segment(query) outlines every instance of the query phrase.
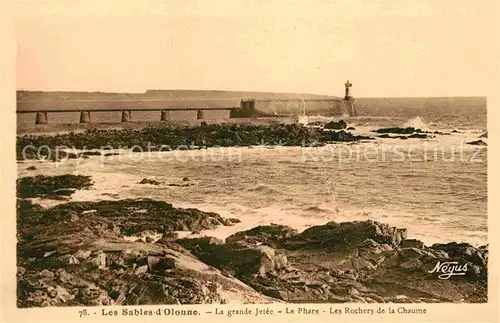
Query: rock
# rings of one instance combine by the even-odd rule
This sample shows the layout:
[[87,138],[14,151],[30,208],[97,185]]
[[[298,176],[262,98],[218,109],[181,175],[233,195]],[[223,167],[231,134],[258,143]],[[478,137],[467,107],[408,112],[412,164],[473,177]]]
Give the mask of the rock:
[[[24,225],[39,225],[43,223],[52,225],[59,222],[75,220],[74,214],[80,219],[72,224],[80,230],[91,227],[95,230],[101,230],[119,235],[133,236],[140,235],[144,232],[191,231],[199,231],[213,229],[219,226],[234,226],[234,221],[223,218],[219,214],[192,209],[185,209],[175,208],[170,204],[163,201],[157,201],[149,199],[127,199],[121,200],[90,202],[73,202],[61,204],[47,209],[37,208],[36,213],[32,205],[24,202],[18,205],[19,209],[26,216],[21,216],[19,221],[24,221]],[[97,226],[93,225],[96,221],[101,224]],[[129,221],[131,215],[135,221]]]
[[54,278],[54,273],[46,269],[45,269],[40,272],[40,276],[44,277],[45,278]]
[[144,178],[137,184],[147,184],[156,185],[160,185],[161,183],[157,181]]
[[161,272],[175,267],[175,262],[172,258],[166,257],[148,256],[146,260],[148,269],[151,272],[159,271]]
[[141,252],[137,250],[129,249],[123,249],[121,253],[122,259],[126,262],[136,263],[137,259],[145,255]]
[[487,146],[487,143],[481,140],[477,140],[475,141],[467,142],[468,145],[474,145],[483,146]]
[[56,287],[54,291],[54,297],[58,299],[59,302],[65,303],[68,301],[73,299],[74,297],[64,288],[60,286],[56,286]]
[[301,233],[290,238],[284,243],[284,247],[293,249],[300,248],[342,249],[349,248],[355,248],[368,238],[378,243],[385,244],[395,247],[406,237],[407,233],[405,229],[398,229],[394,227],[374,221],[369,220],[367,221],[359,221],[338,223],[334,222],[330,222],[325,225],[312,227],[307,229]]
[[424,139],[429,137],[425,134],[415,133],[413,134],[408,136],[407,138],[411,138]]
[[488,132],[485,133],[479,136],[479,138],[488,138]]
[[75,258],[82,260],[88,259],[90,256],[92,252],[89,250],[78,250],[74,255]]
[[90,259],[90,262],[96,266],[97,266],[98,269],[106,269],[106,254],[103,252],[96,252],[95,256]]
[[38,169],[34,166],[30,166],[26,168],[28,169],[26,170],[34,170]]
[[404,239],[400,244],[398,247],[401,248],[415,248],[424,249],[425,247],[424,243],[422,241],[415,239]]
[[185,181],[189,181],[190,179],[187,177],[185,177],[181,180]]
[[417,129],[413,127],[399,128],[401,127],[394,127],[392,128],[384,128],[376,130],[373,132],[379,133],[383,133],[404,134],[408,134],[421,133],[422,131],[421,129]]
[[97,287],[91,287],[79,289],[77,297],[82,304],[89,306],[106,306],[111,305],[114,303],[107,293],[107,292]]
[[226,238],[226,242],[234,242],[243,241],[247,243],[253,244],[260,243],[273,246],[279,241],[285,238],[288,238],[299,233],[294,229],[288,226],[274,225],[269,225],[267,226],[259,226],[246,231],[239,232],[232,235]]
[[179,237],[178,233],[174,232],[165,232],[161,238],[154,243],[158,244],[162,244],[167,243],[167,244],[175,240]]
[[75,189],[86,189],[93,185],[92,181],[90,176],[74,175],[46,176],[41,175],[33,177],[24,177],[17,180],[17,193],[18,197],[25,198],[37,197],[54,194],[59,195],[70,195],[74,193]]
[[385,259],[381,266],[386,267],[397,267],[411,270],[416,273],[418,269],[420,273],[427,274],[435,266],[436,262],[440,260],[444,261],[448,260],[440,258],[434,253],[420,249],[411,247],[407,247],[409,248],[404,248],[395,250],[389,255]]
[[481,267],[486,268],[487,262],[484,255],[488,253],[487,252],[474,247],[472,245],[465,243],[461,243],[451,242],[453,243],[441,244],[435,244],[431,246],[432,249],[439,250],[443,251],[447,253],[451,259],[458,261],[466,262],[470,262]]
[[369,137],[360,136],[356,136],[348,132],[342,130],[337,132],[329,131],[324,133],[324,140],[328,141],[349,142],[357,141],[363,139],[373,139]]
[[187,248],[201,260],[219,269],[228,271],[238,276],[261,276],[280,268],[286,267],[287,259],[285,255],[280,253],[276,253],[274,249],[263,245],[257,246],[253,246],[242,243],[227,243],[225,244],[218,240],[214,240],[215,243],[209,243],[210,239],[181,239],[176,242]]
[[142,275],[146,273],[147,273],[148,269],[148,265],[142,265],[144,266],[140,266],[135,269],[134,273],[137,275]]
[[73,213],[72,212],[70,220],[71,222],[75,222],[79,220],[79,218],[77,214]]
[[68,258],[68,264],[71,265],[75,265],[80,263],[80,261],[75,257],[71,255]]
[[341,120],[337,122],[333,121],[326,123],[324,126],[325,129],[332,129],[336,130],[345,129],[347,128],[347,124],[342,120]]
[[349,127],[345,130],[355,130],[355,128],[353,127]]

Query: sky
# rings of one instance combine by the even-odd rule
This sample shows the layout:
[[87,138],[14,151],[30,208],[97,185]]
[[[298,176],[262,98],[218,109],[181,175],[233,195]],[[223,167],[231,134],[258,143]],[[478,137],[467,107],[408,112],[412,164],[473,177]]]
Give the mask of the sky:
[[398,1],[309,1],[305,0],[259,1],[228,0],[223,1],[97,0],[19,0],[16,9],[17,63],[17,89],[119,92],[142,92],[148,89],[194,89],[312,93],[343,96],[345,81],[349,79],[353,85],[352,93],[355,97],[486,96],[484,85],[493,67],[498,35],[492,25],[498,13],[497,1]]

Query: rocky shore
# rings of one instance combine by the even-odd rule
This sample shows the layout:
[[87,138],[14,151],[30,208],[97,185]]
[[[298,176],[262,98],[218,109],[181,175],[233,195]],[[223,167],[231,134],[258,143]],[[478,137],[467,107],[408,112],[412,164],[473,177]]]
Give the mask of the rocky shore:
[[[353,142],[365,139],[374,139],[367,137],[354,135],[343,130],[337,131],[307,127],[299,124],[276,124],[269,125],[235,124],[203,124],[199,126],[181,126],[167,125],[163,127],[151,127],[143,129],[101,130],[90,130],[83,133],[76,133],[49,135],[26,135],[17,137],[16,150],[18,160],[29,159],[37,159],[41,157],[47,157],[53,160],[60,158],[85,158],[89,155],[97,155],[96,149],[131,149],[135,151],[165,151],[179,149],[198,149],[212,147],[236,147],[262,145],[300,146],[318,146],[333,142]],[[60,149],[64,147],[81,150],[89,150],[78,154],[65,152]]]
[[487,302],[487,278],[488,246],[475,247],[465,243],[452,242],[427,246],[422,242],[409,237],[405,229],[373,221],[332,222],[311,227],[301,233],[290,227],[273,224],[257,227],[231,235],[224,241],[208,236],[197,238],[179,238],[179,231],[200,233],[221,226],[232,226],[240,220],[223,218],[218,214],[192,209],[179,209],[166,202],[147,199],[83,202],[64,202],[48,209],[33,203],[32,197],[43,197],[58,189],[85,189],[92,185],[91,178],[67,177],[32,177],[18,180],[17,225],[18,307],[166,304],[189,304],[237,302],[250,303],[292,302],[318,303],[368,302],[374,303]]

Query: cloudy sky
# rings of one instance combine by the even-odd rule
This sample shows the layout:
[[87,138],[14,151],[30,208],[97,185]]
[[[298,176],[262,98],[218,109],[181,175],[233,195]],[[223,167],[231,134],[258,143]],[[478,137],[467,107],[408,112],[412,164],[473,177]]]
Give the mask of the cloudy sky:
[[219,1],[101,0],[70,0],[18,1],[16,27],[18,46],[17,60],[19,89],[38,90],[55,90],[141,92],[147,89],[204,89],[266,91],[342,95],[344,82],[348,79],[353,83],[353,95],[359,97],[404,96],[468,96],[485,95],[483,88],[493,64],[495,37],[492,23],[495,15],[492,5],[495,1],[351,1],[254,1],[232,0]]

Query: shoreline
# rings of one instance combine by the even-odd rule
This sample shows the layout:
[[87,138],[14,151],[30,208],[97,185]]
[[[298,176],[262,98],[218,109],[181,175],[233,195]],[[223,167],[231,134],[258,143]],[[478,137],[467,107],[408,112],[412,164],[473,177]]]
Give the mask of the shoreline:
[[[312,226],[300,232],[285,225],[270,224],[234,233],[223,241],[212,237],[179,237],[175,230],[196,232],[239,223],[238,219],[224,218],[216,213],[189,209],[179,209],[166,202],[147,199],[124,199],[112,201],[65,202],[45,210],[25,199],[33,197],[51,198],[72,195],[74,191],[92,187],[92,179],[84,176],[65,175],[64,179],[56,176],[46,176],[42,185],[41,179],[26,179],[18,183],[18,261],[19,268],[18,284],[31,286],[28,293],[21,297],[20,307],[91,305],[128,305],[153,304],[161,299],[166,304],[188,304],[212,302],[223,303],[238,299],[251,303],[279,302],[292,303],[297,301],[318,303],[359,302],[427,303],[434,302],[486,302],[488,246],[474,247],[466,243],[441,243],[427,246],[422,242],[407,236],[407,230],[370,220],[364,221],[333,222]],[[172,291],[168,294],[155,296],[154,285],[160,282]],[[178,290],[179,282],[188,280],[193,285],[190,293],[186,294]],[[206,275],[215,285],[204,291],[198,279]],[[126,290],[134,285],[149,291],[141,297]],[[450,272],[444,269],[443,264],[456,261],[458,265]],[[447,284],[452,292],[444,293],[435,286]],[[109,284],[122,281],[125,285],[117,289]],[[390,285],[397,290],[396,294],[386,294]],[[74,187],[73,191],[64,191],[60,185]],[[227,284],[231,285],[232,294],[228,296]],[[97,294],[88,294],[89,288],[96,290]],[[48,232],[61,232],[56,238]],[[179,292],[177,300],[168,297]]]

